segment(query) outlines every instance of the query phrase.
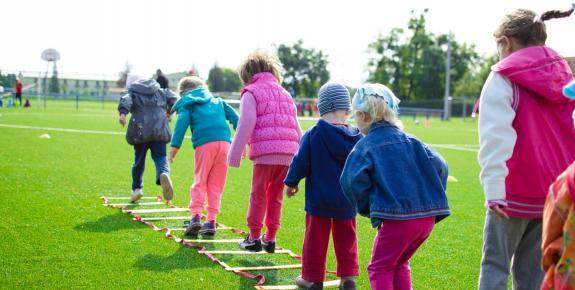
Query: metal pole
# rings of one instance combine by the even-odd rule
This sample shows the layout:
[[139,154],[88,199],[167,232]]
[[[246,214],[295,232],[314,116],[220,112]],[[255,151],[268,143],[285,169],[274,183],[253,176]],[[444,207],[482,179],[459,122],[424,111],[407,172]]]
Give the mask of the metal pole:
[[446,62],[445,83],[444,109],[444,120],[449,120],[450,115],[449,108],[450,87],[450,83],[451,61],[451,40],[452,36],[450,31],[448,37],[447,58]]
[[464,95],[463,100],[462,117],[464,122],[466,121],[467,109],[467,97],[465,96]]
[[43,73],[39,72],[37,84],[37,102],[36,106],[38,109],[39,111],[40,107],[40,102],[42,87],[42,74]]
[[[49,92],[48,87],[49,89],[49,82],[48,75],[50,63],[50,61],[47,61],[47,67],[44,80],[44,94],[43,98],[44,102],[44,109],[46,109],[46,103],[47,95]],[[40,105],[39,103],[38,105]]]

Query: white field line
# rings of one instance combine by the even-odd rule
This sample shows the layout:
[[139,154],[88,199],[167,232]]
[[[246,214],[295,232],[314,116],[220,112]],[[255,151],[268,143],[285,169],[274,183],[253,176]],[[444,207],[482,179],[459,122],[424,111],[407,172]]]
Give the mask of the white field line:
[[69,132],[74,133],[82,133],[95,134],[118,135],[125,135],[125,132],[110,131],[90,130],[71,129],[63,128],[42,127],[36,126],[15,125],[9,124],[0,124],[0,127],[8,128],[27,129],[41,130],[50,131]]
[[446,149],[461,151],[468,152],[472,152],[477,153],[478,151],[479,150],[471,147],[469,147],[456,145],[450,144],[428,144],[431,146],[435,148],[439,148]]
[[86,114],[80,114],[76,113],[66,114],[62,114],[42,113],[0,113],[0,116],[46,116],[67,117],[110,117],[117,116],[114,114],[92,114],[94,113]]
[[[8,124],[0,124],[0,127],[8,128],[27,129],[39,130],[52,131],[64,132],[77,133],[98,134],[119,135],[125,135],[125,132],[111,131],[89,130],[74,129],[60,128],[44,127],[34,126],[18,125]],[[473,144],[430,144],[431,146],[444,149],[456,150],[460,151],[473,152],[478,152],[478,149],[469,148],[476,146]],[[186,136],[187,139],[191,136]]]

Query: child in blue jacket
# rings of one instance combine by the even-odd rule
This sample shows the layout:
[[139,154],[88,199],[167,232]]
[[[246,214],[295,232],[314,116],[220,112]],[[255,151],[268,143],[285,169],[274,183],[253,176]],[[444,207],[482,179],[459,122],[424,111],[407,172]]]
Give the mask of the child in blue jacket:
[[338,181],[349,153],[362,136],[357,128],[347,125],[346,121],[350,108],[350,96],[346,87],[340,84],[328,83],[320,87],[318,106],[321,118],[315,126],[310,129],[303,135],[300,147],[291,164],[286,178],[284,182],[287,186],[286,193],[291,198],[298,190],[298,184],[301,179],[306,178],[305,206],[306,214],[306,230],[302,254],[302,275],[296,279],[296,284],[305,289],[321,289],[325,278],[326,258],[329,243],[330,231],[333,235],[334,245],[337,262],[337,276],[342,277],[340,289],[355,289],[355,278],[359,273],[355,217],[356,212],[352,206],[345,197]]
[[371,262],[367,268],[372,289],[411,289],[411,277],[409,263],[410,258],[430,235],[435,223],[448,216],[450,212],[445,192],[447,177],[447,164],[439,154],[414,137],[403,132],[398,117],[398,100],[390,89],[380,84],[367,84],[358,88],[352,102],[358,127],[367,136],[359,141],[347,159],[340,181],[344,192],[351,203],[361,215],[370,217],[374,227],[379,229],[373,245]]

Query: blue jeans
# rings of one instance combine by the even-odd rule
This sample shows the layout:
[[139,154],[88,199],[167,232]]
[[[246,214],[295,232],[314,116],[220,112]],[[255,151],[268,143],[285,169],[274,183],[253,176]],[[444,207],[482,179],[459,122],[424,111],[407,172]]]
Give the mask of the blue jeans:
[[146,157],[148,149],[151,151],[152,158],[155,164],[156,170],[156,184],[160,186],[160,176],[163,172],[169,174],[170,169],[169,168],[166,151],[166,143],[162,142],[151,142],[147,143],[139,144],[133,146],[135,153],[135,159],[134,163],[132,167],[132,190],[139,188],[143,188],[143,173],[144,175]]

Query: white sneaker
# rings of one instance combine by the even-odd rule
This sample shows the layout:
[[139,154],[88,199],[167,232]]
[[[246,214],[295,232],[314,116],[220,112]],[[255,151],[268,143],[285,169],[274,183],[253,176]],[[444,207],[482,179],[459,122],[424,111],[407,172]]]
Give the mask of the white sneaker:
[[168,202],[172,200],[173,196],[173,187],[172,182],[168,174],[164,173],[163,172],[160,176],[160,183],[163,191],[163,195],[164,199]]
[[140,200],[143,196],[144,195],[142,189],[138,188],[132,191],[131,200],[132,203],[134,203]]

